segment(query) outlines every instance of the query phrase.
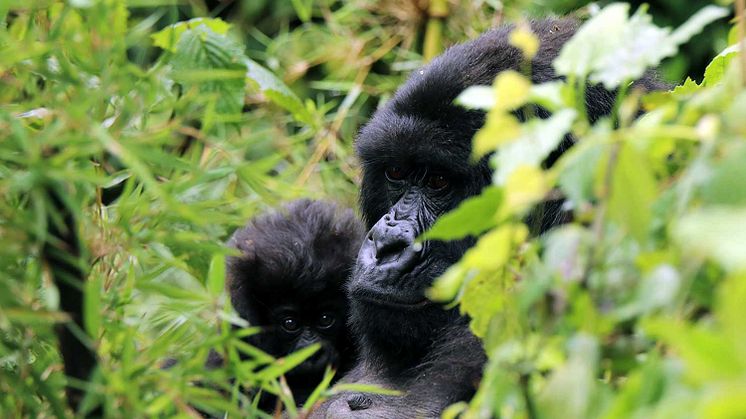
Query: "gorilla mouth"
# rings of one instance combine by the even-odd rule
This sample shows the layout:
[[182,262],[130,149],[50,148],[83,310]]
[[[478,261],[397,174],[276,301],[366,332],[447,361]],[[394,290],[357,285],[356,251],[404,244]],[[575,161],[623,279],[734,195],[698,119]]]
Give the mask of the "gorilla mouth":
[[434,303],[426,298],[423,297],[419,298],[415,296],[411,298],[402,298],[402,296],[368,289],[358,289],[352,292],[351,297],[356,300],[379,306],[401,310],[410,311],[419,310]]

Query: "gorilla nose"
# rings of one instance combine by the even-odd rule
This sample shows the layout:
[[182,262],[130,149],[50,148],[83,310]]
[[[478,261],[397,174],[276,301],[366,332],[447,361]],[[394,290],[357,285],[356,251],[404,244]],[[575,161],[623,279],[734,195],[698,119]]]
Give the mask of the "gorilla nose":
[[416,237],[414,229],[410,222],[402,220],[397,220],[388,214],[377,222],[368,234],[367,239],[363,246],[369,248],[369,252],[374,254],[376,265],[403,270],[408,267],[414,262],[417,255],[415,247],[415,239]]

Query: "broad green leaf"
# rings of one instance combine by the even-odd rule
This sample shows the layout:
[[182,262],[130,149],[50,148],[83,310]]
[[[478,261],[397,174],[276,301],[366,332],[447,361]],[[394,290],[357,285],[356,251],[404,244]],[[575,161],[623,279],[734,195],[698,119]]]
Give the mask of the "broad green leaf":
[[522,132],[518,138],[506,145],[501,147],[492,159],[492,163],[495,168],[493,180],[496,185],[504,185],[512,173],[519,167],[525,165],[539,167],[552,151],[556,150],[562,140],[569,131],[578,113],[571,109],[564,109],[545,119],[533,119],[521,127]]
[[471,86],[459,94],[455,101],[456,104],[472,109],[489,110],[493,108],[495,103],[495,93],[493,88],[489,86]]
[[554,64],[558,74],[576,77],[582,81],[587,75],[593,83],[602,83],[607,89],[613,89],[642,76],[647,68],[658,65],[664,58],[674,55],[680,46],[709,23],[727,15],[727,9],[708,5],[693,16],[673,34],[669,28],[659,28],[652,23],[652,18],[646,13],[645,8],[639,8],[632,17],[628,18],[629,5],[622,3],[615,3],[606,7],[597,15],[582,25],[575,35],[563,48]]
[[[583,203],[592,201],[595,197],[594,190],[595,178],[599,170],[599,166],[605,151],[605,146],[594,139],[599,139],[596,135],[588,136],[583,142],[577,144],[563,155],[556,165],[559,170],[558,183],[562,190],[575,206],[582,205]],[[609,133],[599,132],[601,138]]]
[[176,45],[185,31],[196,28],[203,24],[213,32],[219,35],[225,35],[230,28],[229,24],[218,18],[202,18],[200,17],[170,25],[158,32],[151,35],[154,45],[168,51],[176,52],[177,48]]
[[746,209],[742,208],[708,207],[693,212],[685,216],[674,225],[673,233],[676,241],[688,257],[707,258],[717,262],[727,269],[735,271],[746,269]]
[[716,308],[716,316],[719,324],[723,331],[723,335],[730,339],[730,341],[737,353],[738,359],[742,360],[741,367],[744,374],[746,374],[746,322],[744,322],[746,314],[746,276],[744,273],[734,275],[729,278],[723,283],[718,291],[718,298]]
[[518,120],[512,113],[506,112],[501,109],[494,108],[488,113],[485,125],[478,131],[474,137],[473,144],[473,156],[477,159],[493,151],[503,144],[516,140],[521,134],[521,126]]
[[472,197],[464,201],[455,209],[438,218],[433,227],[421,236],[419,240],[450,240],[459,239],[468,236],[476,236],[495,225],[497,212],[503,201],[503,194],[501,189],[494,187],[487,187],[477,196]]
[[495,107],[505,110],[514,110],[526,104],[530,92],[531,82],[524,76],[517,72],[512,70],[500,72],[494,83],[493,87],[495,94]]
[[458,295],[462,288],[464,281],[468,280],[469,270],[461,264],[458,263],[451,266],[439,277],[435,280],[433,285],[426,291],[426,297],[432,301],[446,303],[454,301]]
[[712,86],[720,82],[725,74],[725,72],[733,58],[738,56],[740,49],[740,43],[729,47],[724,50],[714,58],[706,68],[703,83],[704,86]]
[[171,59],[174,78],[188,87],[196,87],[215,103],[215,109],[222,114],[240,114],[244,102],[245,70],[243,46],[227,36],[221,35],[211,30],[207,26],[201,25],[195,28],[184,31],[176,45],[176,50]]
[[288,111],[299,121],[309,124],[313,124],[313,117],[304,105],[302,101],[279,79],[271,72],[254,61],[248,58],[244,58],[244,63],[247,69],[246,76],[253,89],[262,93],[274,103]]
[[588,417],[591,401],[596,391],[596,366],[599,356],[598,343],[594,337],[579,333],[568,342],[568,362],[553,372],[539,395],[538,401],[542,411],[547,413],[549,418],[581,418]]
[[576,77],[581,80],[585,79],[590,73],[598,67],[598,63],[605,55],[619,47],[627,22],[629,4],[613,3],[605,8],[599,13],[583,24],[569,41],[564,44],[560,53],[553,63],[555,69],[559,75]]
[[712,174],[706,183],[702,185],[701,190],[702,197],[705,202],[709,204],[719,205],[740,206],[746,205],[746,168],[746,146],[741,146],[730,151],[730,154],[716,164],[712,170]]
[[623,143],[620,147],[613,169],[610,195],[608,199],[608,213],[609,219],[620,224],[640,242],[645,241],[650,226],[651,214],[650,209],[657,196],[657,187],[655,179],[649,167],[645,156],[639,153],[629,144]]
[[548,178],[542,170],[536,166],[524,164],[516,168],[509,176],[505,184],[505,198],[507,210],[513,213],[521,214],[531,206],[542,200],[550,188],[550,183]]
[[716,331],[706,329],[702,326],[695,326],[675,320],[650,319],[643,322],[643,330],[652,336],[657,337],[671,348],[684,362],[686,375],[699,382],[706,382],[712,380],[735,379],[743,376],[743,363],[726,337]]
[[535,34],[530,29],[527,25],[518,25],[511,33],[509,39],[509,43],[513,46],[521,50],[525,61],[531,61],[539,50],[539,40]]
[[592,237],[588,230],[576,225],[568,225],[552,230],[544,236],[545,243],[543,257],[546,267],[564,281],[576,282],[581,280],[586,271],[589,257],[589,249],[592,242]]
[[475,246],[467,251],[460,263],[466,271],[468,280],[464,282],[460,306],[461,312],[468,315],[471,319],[470,327],[477,336],[484,337],[492,320],[505,306],[508,301],[507,289],[513,282],[512,277],[505,269],[513,254],[517,244],[523,242],[528,235],[528,231],[524,224],[503,224],[482,236]]

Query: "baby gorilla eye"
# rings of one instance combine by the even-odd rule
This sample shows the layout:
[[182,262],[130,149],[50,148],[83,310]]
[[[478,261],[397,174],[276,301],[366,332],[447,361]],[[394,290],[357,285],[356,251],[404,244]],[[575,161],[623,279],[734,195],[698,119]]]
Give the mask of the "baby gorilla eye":
[[286,317],[282,320],[281,325],[281,327],[287,332],[291,333],[295,332],[299,330],[300,326],[298,322],[295,318],[291,317]]
[[405,175],[406,175],[404,170],[400,167],[394,166],[390,167],[388,167],[385,171],[385,175],[388,180],[393,181],[399,181],[404,179]]
[[319,328],[325,329],[330,327],[334,324],[335,320],[334,316],[333,316],[329,313],[324,313],[319,316],[319,317],[317,321],[317,324]]
[[449,180],[445,176],[441,175],[433,175],[428,177],[427,183],[428,187],[437,190],[445,188],[449,185]]

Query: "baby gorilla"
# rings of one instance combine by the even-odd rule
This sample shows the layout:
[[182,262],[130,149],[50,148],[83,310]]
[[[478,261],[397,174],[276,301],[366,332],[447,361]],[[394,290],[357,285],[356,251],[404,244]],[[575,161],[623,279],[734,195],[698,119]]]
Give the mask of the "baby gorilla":
[[[302,404],[321,380],[327,365],[337,368],[338,378],[349,369],[356,356],[347,324],[348,303],[345,288],[365,231],[363,226],[350,209],[343,209],[326,201],[298,200],[286,205],[279,211],[259,216],[234,233],[228,245],[241,251],[242,255],[227,258],[227,284],[233,306],[237,312],[253,326],[261,326],[264,332],[248,337],[247,342],[275,357],[284,356],[314,343],[320,343],[321,347],[313,356],[286,374],[286,379],[297,403]],[[272,402],[264,399],[262,405],[272,408]]]

